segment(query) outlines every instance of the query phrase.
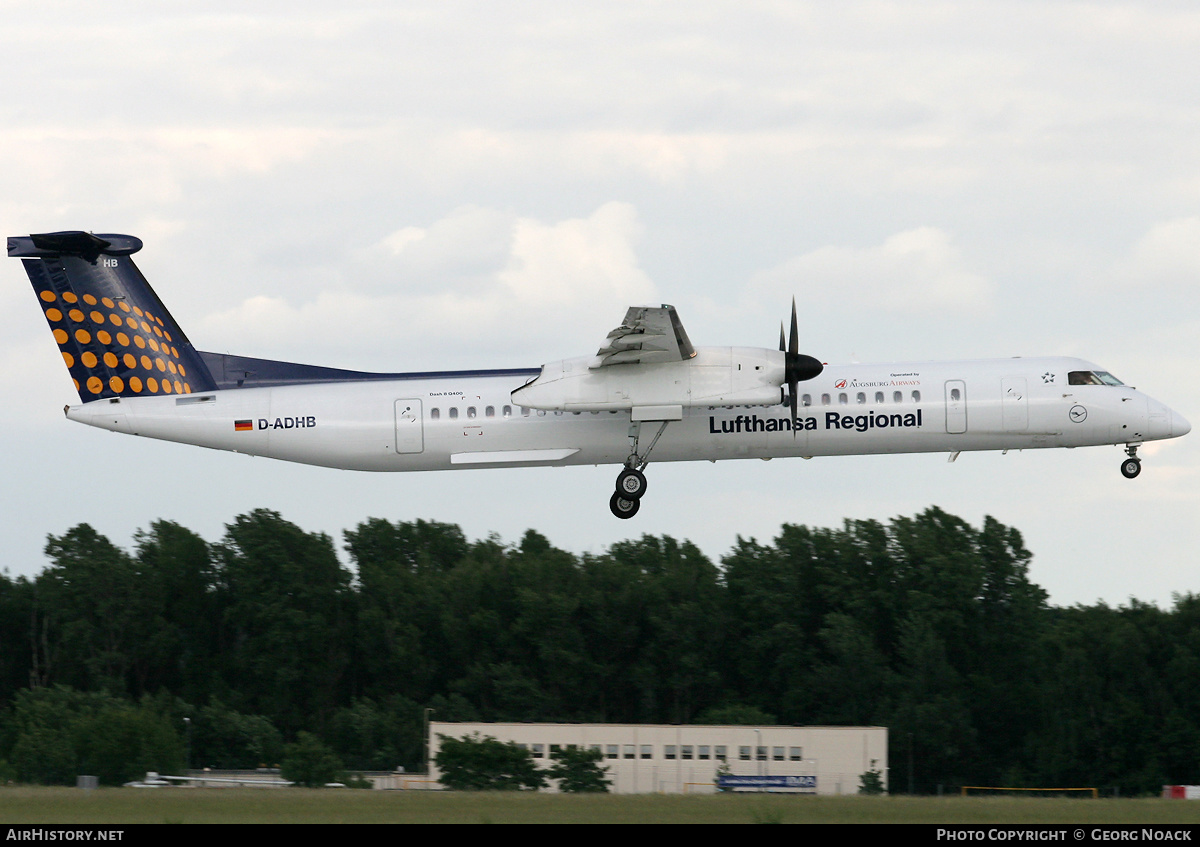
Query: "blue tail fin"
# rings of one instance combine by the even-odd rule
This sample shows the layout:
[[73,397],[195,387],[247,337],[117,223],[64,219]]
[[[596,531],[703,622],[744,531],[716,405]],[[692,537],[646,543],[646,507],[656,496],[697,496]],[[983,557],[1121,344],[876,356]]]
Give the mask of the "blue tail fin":
[[72,231],[8,238],[8,256],[21,259],[83,403],[105,398],[182,394],[215,389],[216,385],[204,362],[131,259],[131,255],[141,249],[143,243],[133,236]]

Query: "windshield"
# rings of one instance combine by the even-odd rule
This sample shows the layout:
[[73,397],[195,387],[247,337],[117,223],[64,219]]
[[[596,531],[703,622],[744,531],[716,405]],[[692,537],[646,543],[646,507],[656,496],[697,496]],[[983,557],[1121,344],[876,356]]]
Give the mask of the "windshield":
[[1125,384],[1111,374],[1107,372],[1099,371],[1094,372],[1088,371],[1075,371],[1068,374],[1068,383],[1071,385],[1103,385],[1120,386]]

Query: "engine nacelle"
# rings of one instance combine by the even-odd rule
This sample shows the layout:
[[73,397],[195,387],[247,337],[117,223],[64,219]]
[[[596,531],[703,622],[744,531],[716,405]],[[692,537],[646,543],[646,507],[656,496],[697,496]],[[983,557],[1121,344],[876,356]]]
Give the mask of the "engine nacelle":
[[781,386],[785,379],[785,353],[762,348],[697,348],[695,357],[676,362],[619,364],[594,367],[596,357],[580,357],[546,364],[536,379],[512,392],[512,402],[521,406],[552,411],[611,411],[632,410],[637,418],[638,407],[688,407],[742,405],[774,405],[781,402]]

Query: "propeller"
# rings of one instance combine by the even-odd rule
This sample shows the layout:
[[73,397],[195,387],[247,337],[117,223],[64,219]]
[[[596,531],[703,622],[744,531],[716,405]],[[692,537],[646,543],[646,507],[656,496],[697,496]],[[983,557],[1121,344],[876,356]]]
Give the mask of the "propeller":
[[798,414],[798,383],[815,378],[823,371],[823,364],[813,357],[798,353],[798,324],[796,303],[793,297],[791,317],[790,335],[785,349],[785,337],[782,322],[780,333],[779,348],[785,355],[785,379],[788,389],[791,416],[794,421]]

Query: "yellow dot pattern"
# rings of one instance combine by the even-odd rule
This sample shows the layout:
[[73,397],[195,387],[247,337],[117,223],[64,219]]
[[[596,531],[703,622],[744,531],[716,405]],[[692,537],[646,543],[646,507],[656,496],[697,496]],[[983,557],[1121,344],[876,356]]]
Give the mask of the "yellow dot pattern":
[[[190,394],[192,389],[186,379],[187,373],[167,326],[154,310],[86,292],[79,295],[71,291],[56,291],[48,289],[36,291],[38,298],[77,390],[85,400],[114,395]],[[148,347],[154,356],[142,354]]]

